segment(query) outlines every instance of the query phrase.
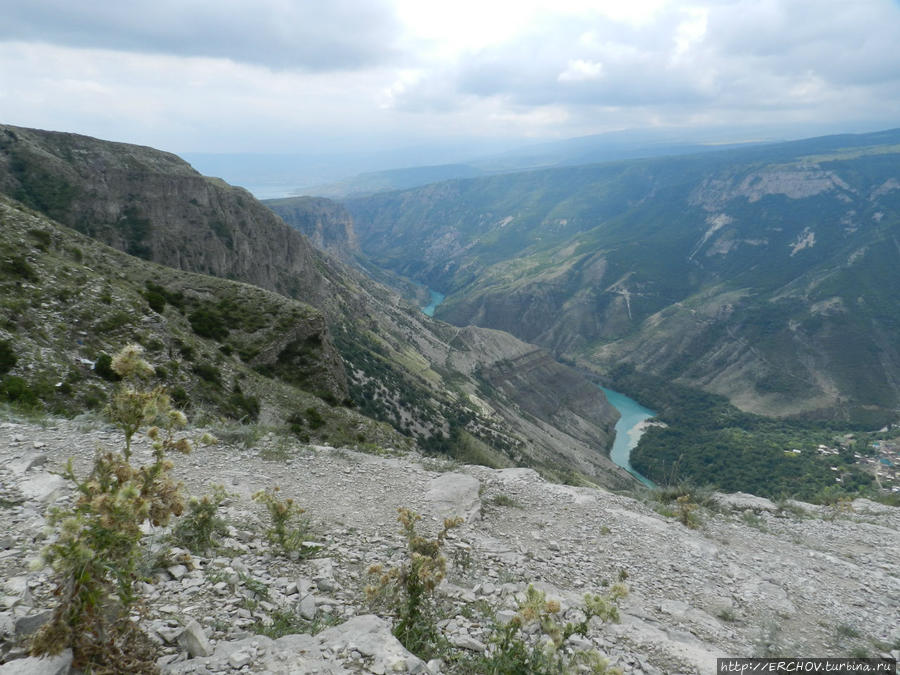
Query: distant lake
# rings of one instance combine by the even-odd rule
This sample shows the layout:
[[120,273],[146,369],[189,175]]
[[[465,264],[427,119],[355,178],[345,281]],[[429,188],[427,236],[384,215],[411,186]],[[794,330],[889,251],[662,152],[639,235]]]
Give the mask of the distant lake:
[[264,185],[249,185],[241,186],[248,190],[257,200],[276,199],[291,197],[297,196],[297,185],[293,184],[289,185],[275,184],[268,184]]
[[618,410],[621,416],[615,427],[616,435],[613,447],[610,453],[610,457],[614,463],[623,468],[648,487],[655,487],[652,481],[638,473],[630,464],[630,452],[638,443],[644,431],[641,424],[657,414],[653,411],[642,406],[632,399],[623,394],[600,386],[610,404]]

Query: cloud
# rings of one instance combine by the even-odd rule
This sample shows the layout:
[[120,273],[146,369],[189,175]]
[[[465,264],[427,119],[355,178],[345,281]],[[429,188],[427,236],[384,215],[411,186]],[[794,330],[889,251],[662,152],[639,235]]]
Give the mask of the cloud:
[[566,68],[557,78],[559,82],[579,82],[599,79],[603,73],[603,62],[581,59],[570,60]]
[[222,58],[279,69],[319,71],[356,69],[386,62],[395,55],[394,45],[401,29],[393,10],[386,0],[330,0],[323,2],[280,0],[96,0],[81,3],[68,0],[30,0],[5,4],[0,30],[0,41],[40,42],[65,46],[198,57]]
[[823,115],[834,116],[833,102],[851,96],[871,104],[885,92],[894,110],[900,101],[900,51],[893,46],[900,31],[900,4],[886,0],[727,0],[712,0],[689,5],[674,3],[660,4],[642,21],[620,20],[606,12],[585,10],[578,15],[547,13],[526,30],[499,44],[461,54],[457,60],[425,79],[429,87],[406,86],[397,104],[414,110],[417,95],[434,97],[435,81],[441,82],[444,99],[454,95],[502,99],[512,106],[568,106],[576,117],[579,106],[621,110],[654,107],[656,119],[683,115],[690,106],[697,112],[712,110],[812,110],[819,105]]

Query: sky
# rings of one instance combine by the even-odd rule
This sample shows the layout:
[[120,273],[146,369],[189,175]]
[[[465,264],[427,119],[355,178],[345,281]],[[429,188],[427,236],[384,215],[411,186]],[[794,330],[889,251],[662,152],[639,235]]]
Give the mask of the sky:
[[687,130],[720,129],[733,140],[742,133],[800,136],[839,131],[866,131],[900,126],[900,0],[467,0],[88,0],[0,0],[0,122],[80,133],[179,152],[348,153],[415,147],[485,149],[634,128]]

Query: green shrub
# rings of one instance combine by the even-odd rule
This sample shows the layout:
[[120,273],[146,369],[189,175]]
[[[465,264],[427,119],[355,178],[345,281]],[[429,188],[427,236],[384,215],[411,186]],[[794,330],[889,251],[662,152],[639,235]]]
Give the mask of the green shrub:
[[116,330],[130,324],[132,320],[131,315],[123,311],[115,311],[98,322],[95,330],[99,333],[108,333]]
[[26,380],[20,377],[7,375],[0,383],[0,400],[5,400],[25,408],[36,408],[39,404],[39,397],[36,391],[31,388]]
[[[157,305],[161,299],[163,307],[167,303],[172,305],[180,310],[184,308],[184,296],[181,291],[173,292],[155,283],[148,281],[145,285],[146,287],[145,296],[150,302],[150,295],[155,296]],[[154,307],[155,311],[161,312]]]
[[189,315],[189,321],[194,332],[199,336],[220,341],[227,337],[229,333],[220,314],[214,307],[206,306],[201,306]]
[[326,424],[325,420],[317,409],[313,407],[308,407],[305,412],[309,427],[314,430],[320,428]]
[[190,402],[189,397],[186,391],[183,387],[179,386],[172,389],[171,394],[171,400],[176,406],[182,409],[186,408]]
[[101,353],[97,358],[93,368],[96,374],[104,379],[113,382],[118,381],[121,379],[117,373],[112,369],[112,358],[109,354]]
[[155,312],[161,314],[164,310],[166,303],[166,297],[157,291],[149,289],[143,292],[143,295],[151,309]]
[[2,340],[0,343],[0,376],[7,374],[17,364],[17,358],[12,348],[10,341],[6,340]]
[[257,397],[247,396],[239,391],[234,391],[228,399],[228,403],[232,410],[232,416],[239,420],[253,422],[257,420],[260,412],[260,403]]
[[178,522],[173,530],[172,535],[174,542],[197,554],[203,554],[213,546],[214,535],[223,535],[226,531],[226,523],[218,514],[218,509],[227,497],[224,487],[220,485],[213,485],[211,493],[200,498],[192,497],[188,504],[188,512]]
[[443,645],[443,639],[437,627],[434,594],[436,588],[444,578],[446,571],[446,560],[441,551],[448,532],[462,523],[462,518],[445,519],[442,529],[436,538],[429,540],[416,533],[415,525],[422,517],[407,508],[400,508],[398,517],[403,535],[407,542],[408,558],[402,565],[386,571],[379,565],[370,566],[368,573],[377,578],[376,583],[366,587],[367,598],[374,604],[385,604],[397,620],[392,632],[408,650],[422,658],[431,658],[439,654]]
[[221,386],[222,382],[221,373],[217,367],[208,363],[200,363],[192,366],[192,371],[202,379],[216,385]]
[[28,262],[24,256],[15,256],[5,260],[0,268],[4,272],[9,276],[28,281],[38,281],[38,275],[34,268]]

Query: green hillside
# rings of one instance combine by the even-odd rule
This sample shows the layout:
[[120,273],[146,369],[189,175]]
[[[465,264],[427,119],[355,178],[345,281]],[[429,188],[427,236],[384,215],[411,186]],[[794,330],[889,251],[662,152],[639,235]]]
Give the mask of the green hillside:
[[620,162],[446,182],[347,202],[362,250],[380,265],[442,291],[449,296],[436,315],[460,326],[470,323],[506,330],[602,373],[622,361],[654,375],[724,395],[740,408],[750,412],[878,423],[893,418],[900,403],[900,342],[896,328],[900,275],[896,262],[900,221],[900,130],[856,136],[838,136],[691,156]]

